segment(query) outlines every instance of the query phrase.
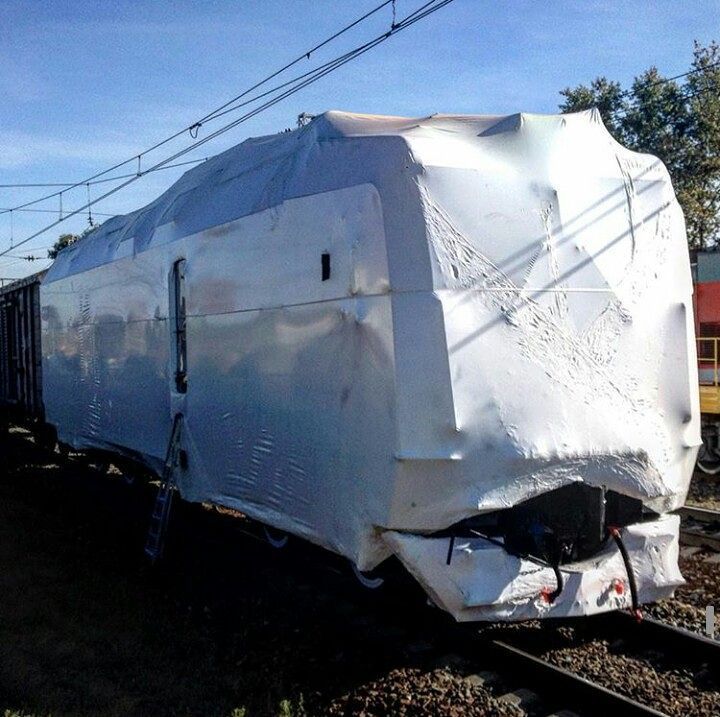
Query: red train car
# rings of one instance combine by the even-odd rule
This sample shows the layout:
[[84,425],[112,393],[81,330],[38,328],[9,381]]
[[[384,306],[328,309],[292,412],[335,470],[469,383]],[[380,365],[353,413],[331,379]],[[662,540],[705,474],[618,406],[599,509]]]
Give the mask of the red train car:
[[720,349],[720,252],[699,252],[694,267],[695,290],[694,295],[695,325],[697,340],[697,348],[703,445],[699,451],[697,464],[699,469],[710,474],[720,474],[720,390],[719,371]]

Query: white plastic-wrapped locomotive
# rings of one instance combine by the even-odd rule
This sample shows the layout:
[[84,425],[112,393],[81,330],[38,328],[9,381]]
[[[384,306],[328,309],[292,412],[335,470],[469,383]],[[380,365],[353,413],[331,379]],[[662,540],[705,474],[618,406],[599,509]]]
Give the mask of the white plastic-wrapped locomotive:
[[683,504],[700,439],[690,273],[683,218],[661,161],[625,150],[610,137],[596,112],[556,116],[441,116],[413,119],[327,112],[296,131],[247,141],[196,167],[145,209],[114,219],[60,254],[41,286],[44,403],[46,415],[66,444],[117,451],[160,470],[176,415],[182,416],[184,461],[176,479],[183,498],[220,504],[344,555],[366,572],[395,555],[435,602],[461,620],[583,615],[631,605],[631,586],[641,602],[669,596],[682,579],[678,569],[678,517],[668,513]]

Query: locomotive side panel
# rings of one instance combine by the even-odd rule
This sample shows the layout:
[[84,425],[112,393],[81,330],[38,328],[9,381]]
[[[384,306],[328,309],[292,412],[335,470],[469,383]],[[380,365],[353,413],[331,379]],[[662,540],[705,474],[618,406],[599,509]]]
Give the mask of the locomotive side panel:
[[162,464],[171,423],[168,370],[169,356],[168,321],[167,250],[121,259],[42,286],[44,378],[47,420],[56,426],[61,441],[81,449],[99,448],[129,453],[155,468]]
[[367,184],[285,201],[281,205],[175,243],[175,253],[186,258],[188,377],[186,395],[175,399],[182,403],[189,437],[189,467],[180,484],[184,495],[193,500],[209,500],[238,509],[258,519],[309,538],[340,553],[355,555],[362,550],[356,542],[385,521],[382,486],[392,482],[394,430],[392,325],[383,216],[379,194],[372,185]]
[[[392,480],[395,432],[392,322],[383,209],[379,193],[370,183],[288,200],[275,207],[172,241],[173,225],[160,226],[143,250],[51,282],[43,288],[48,418],[57,426],[60,439],[79,448],[104,448],[135,456],[158,469],[165,452],[174,414],[183,413],[188,466],[177,478],[182,495],[192,501],[208,500],[241,510],[259,520],[296,532],[336,551],[359,557],[365,550],[387,556],[389,548],[375,538],[373,526],[387,524],[385,492]],[[187,383],[178,389],[173,304],[173,268],[182,261]],[[115,254],[129,253],[122,244],[139,244],[132,238],[122,241]]]

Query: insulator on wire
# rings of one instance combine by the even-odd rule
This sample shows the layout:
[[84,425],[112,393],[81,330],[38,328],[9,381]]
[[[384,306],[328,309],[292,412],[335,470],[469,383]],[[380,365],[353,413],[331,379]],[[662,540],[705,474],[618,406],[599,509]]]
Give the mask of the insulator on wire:
[[91,210],[91,206],[92,202],[91,203],[90,186],[89,181],[86,185],[87,190],[88,210],[88,222],[90,227],[94,226]]

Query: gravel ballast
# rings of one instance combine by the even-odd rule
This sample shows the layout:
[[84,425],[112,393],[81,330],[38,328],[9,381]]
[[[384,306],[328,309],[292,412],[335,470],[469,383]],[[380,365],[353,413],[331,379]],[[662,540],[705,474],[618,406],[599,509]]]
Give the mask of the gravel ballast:
[[[332,569],[316,569],[303,552],[276,552],[248,537],[232,538],[243,519],[179,502],[173,509],[173,527],[166,561],[152,571],[141,558],[153,491],[57,455],[44,452],[16,433],[2,449],[6,467],[0,478],[0,710],[35,716],[94,715],[152,717],[195,715],[226,717],[343,715],[429,717],[433,715],[518,716],[527,713],[502,695],[523,686],[521,678],[504,686],[479,680],[477,673],[495,668],[482,660],[482,650],[471,660],[459,659],[449,638],[440,646],[428,625],[432,618],[406,597],[388,601],[360,595],[355,584]],[[557,633],[545,656],[552,662],[674,715],[720,715],[720,691],[698,668],[665,661],[662,655],[632,651],[569,627],[557,629],[535,623],[513,626],[512,633]],[[683,553],[681,568],[688,581],[674,598],[647,609],[650,615],[702,632],[705,604],[720,605],[716,563],[709,550]]]

